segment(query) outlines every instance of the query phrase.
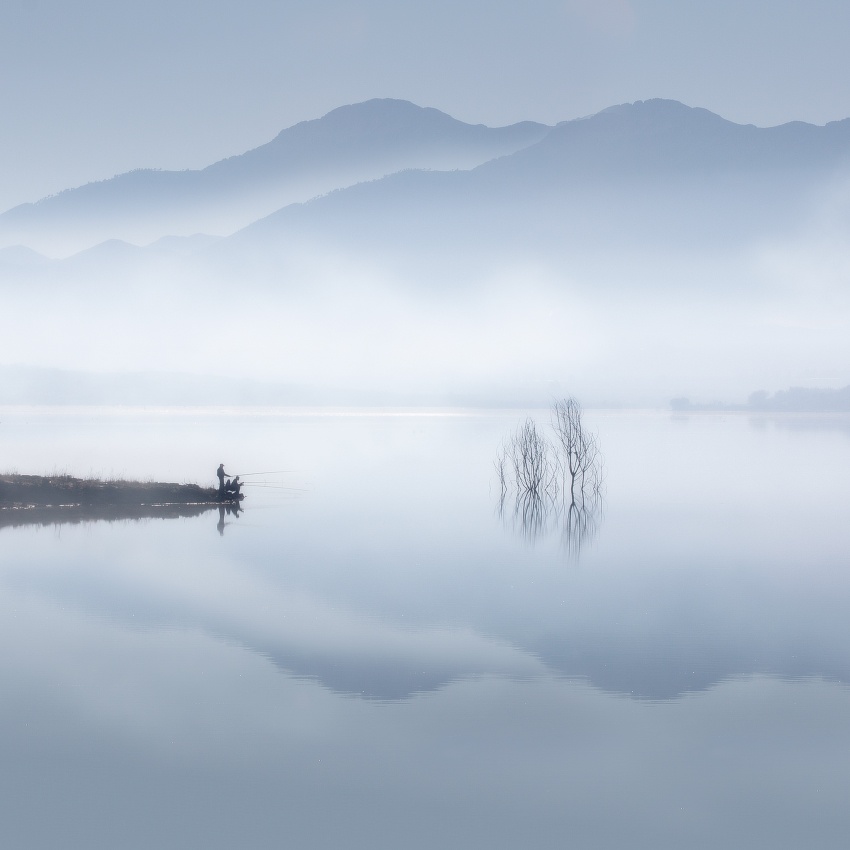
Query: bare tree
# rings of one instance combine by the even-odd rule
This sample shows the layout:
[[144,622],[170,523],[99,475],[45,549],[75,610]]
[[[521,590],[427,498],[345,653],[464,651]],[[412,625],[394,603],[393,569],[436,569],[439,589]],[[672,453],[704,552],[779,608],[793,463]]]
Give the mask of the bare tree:
[[[500,489],[499,514],[503,519],[509,518],[514,528],[531,543],[545,534],[558,491],[558,463],[552,444],[529,417],[505,441],[495,460],[495,466]],[[506,499],[509,492],[514,494],[513,511],[506,510]]]
[[[529,494],[533,496],[554,496],[557,491],[557,462],[553,455],[552,446],[532,419],[528,418],[507,440],[496,460],[496,468],[503,494],[514,488],[518,494]],[[512,478],[513,488],[509,486],[508,477]]]
[[508,481],[508,455],[507,446],[503,445],[496,457],[494,463],[500,488],[500,501],[503,502],[509,488]]
[[553,428],[555,432],[558,459],[562,476],[562,483],[564,495],[569,491],[571,505],[581,506],[596,502],[601,495],[602,481],[602,459],[596,436],[586,429],[583,422],[581,406],[574,397],[553,402],[551,414]]

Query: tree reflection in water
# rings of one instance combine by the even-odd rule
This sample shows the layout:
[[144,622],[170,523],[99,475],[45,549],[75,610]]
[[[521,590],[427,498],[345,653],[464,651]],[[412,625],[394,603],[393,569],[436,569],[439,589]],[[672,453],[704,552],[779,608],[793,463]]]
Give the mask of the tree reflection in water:
[[508,494],[502,492],[498,506],[498,513],[503,522],[508,525],[514,533],[524,538],[527,542],[532,543],[546,536],[552,531],[556,515],[557,504],[554,500],[527,493],[516,493],[512,500]]
[[501,492],[496,511],[505,525],[528,542],[532,544],[559,530],[564,551],[572,558],[577,560],[586,546],[596,537],[603,514],[603,500],[600,492],[592,499],[585,499],[582,503],[568,502],[560,494],[554,498],[531,493],[515,493]]
[[571,558],[578,560],[584,547],[593,540],[597,532],[602,516],[602,501],[601,496],[591,505],[587,502],[579,506],[574,503],[570,504],[563,517],[562,522],[561,539],[565,550]]

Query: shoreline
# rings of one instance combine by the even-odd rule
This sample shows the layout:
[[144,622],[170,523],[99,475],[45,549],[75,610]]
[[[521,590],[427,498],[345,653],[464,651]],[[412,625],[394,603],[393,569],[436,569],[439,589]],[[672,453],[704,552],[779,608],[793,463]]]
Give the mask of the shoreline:
[[230,503],[236,500],[219,498],[218,488],[204,487],[197,484],[185,484],[135,481],[119,479],[107,480],[94,478],[84,479],[66,475],[47,476],[16,474],[0,474],[0,509],[46,507],[98,506],[107,507],[146,507],[176,505],[213,505]]
[[43,476],[37,475],[0,474],[0,529],[28,525],[48,525],[86,522],[155,519],[173,519],[198,516],[217,507],[221,511],[238,512],[241,499],[220,499],[216,487],[203,488],[199,485],[122,480],[82,479],[66,475]]

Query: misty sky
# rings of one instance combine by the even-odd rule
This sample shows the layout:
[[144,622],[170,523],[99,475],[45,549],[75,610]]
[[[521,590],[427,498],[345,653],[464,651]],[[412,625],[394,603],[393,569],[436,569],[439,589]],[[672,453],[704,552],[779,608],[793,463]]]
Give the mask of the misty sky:
[[737,122],[770,125],[792,120],[821,123],[850,116],[850,65],[846,57],[846,36],[850,29],[850,5],[844,0],[539,0],[523,3],[500,0],[431,0],[427,3],[367,0],[149,0],[145,4],[105,0],[5,0],[0,7],[0,68],[3,126],[0,143],[4,179],[0,185],[0,209],[137,167],[197,168],[264,143],[296,121],[315,118],[340,105],[378,97],[397,97],[441,109],[464,121],[499,125],[527,119],[550,123],[595,112],[616,103],[664,96],[707,108]]

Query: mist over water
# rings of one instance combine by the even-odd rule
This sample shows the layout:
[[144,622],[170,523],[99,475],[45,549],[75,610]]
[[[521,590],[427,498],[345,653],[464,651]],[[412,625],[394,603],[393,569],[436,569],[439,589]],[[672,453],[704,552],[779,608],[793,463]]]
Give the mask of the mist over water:
[[[556,270],[516,260],[497,271],[470,272],[458,280],[448,257],[444,271],[431,280],[405,280],[407,270],[325,257],[318,264],[289,263],[273,281],[248,269],[242,274],[207,269],[176,274],[174,269],[86,268],[57,282],[26,274],[8,287],[0,327],[7,344],[7,362],[78,370],[184,372],[306,384],[392,390],[485,392],[498,387],[507,401],[512,388],[558,385],[592,403],[665,405],[671,397],[686,395],[708,400],[744,401],[751,391],[791,386],[844,386],[847,349],[846,294],[825,275],[818,278],[819,296],[812,300],[806,286],[815,269],[801,268],[804,254],[770,246],[736,263],[687,256],[676,261],[637,260],[600,272]],[[841,257],[820,252],[819,264],[841,263]]]

